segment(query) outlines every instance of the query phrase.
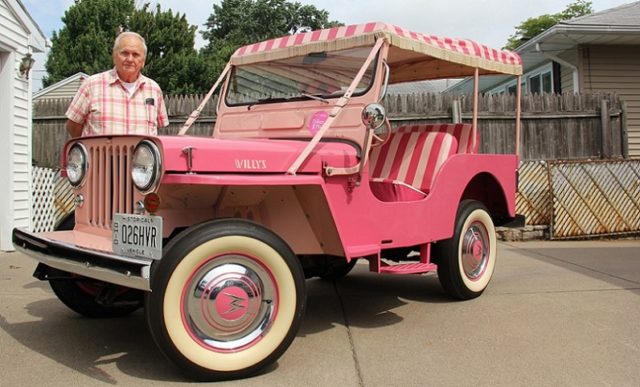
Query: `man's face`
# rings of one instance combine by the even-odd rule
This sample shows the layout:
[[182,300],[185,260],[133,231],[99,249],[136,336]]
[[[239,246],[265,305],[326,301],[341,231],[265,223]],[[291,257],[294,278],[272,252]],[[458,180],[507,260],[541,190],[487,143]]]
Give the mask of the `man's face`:
[[134,82],[138,77],[145,63],[144,56],[144,51],[141,40],[133,36],[127,36],[122,38],[119,45],[113,53],[113,59],[118,75],[122,81],[129,82]]

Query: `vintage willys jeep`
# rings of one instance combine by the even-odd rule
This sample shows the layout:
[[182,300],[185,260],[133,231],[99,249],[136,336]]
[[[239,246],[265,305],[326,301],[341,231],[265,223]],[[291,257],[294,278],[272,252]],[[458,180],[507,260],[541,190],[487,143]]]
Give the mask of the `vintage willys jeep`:
[[[457,300],[478,297],[488,285],[496,262],[495,224],[513,220],[518,161],[517,155],[478,154],[477,99],[479,75],[493,74],[521,75],[521,60],[516,54],[494,50],[468,40],[447,39],[413,32],[379,22],[296,34],[239,48],[208,95],[221,84],[217,119],[211,138],[184,135],[202,107],[196,110],[178,136],[101,136],[73,139],[66,144],[66,170],[75,195],[75,217],[54,232],[37,233],[16,229],[13,235],[14,246],[40,261],[34,276],[49,281],[56,295],[73,310],[90,317],[123,316],[144,305],[149,328],[161,351],[191,377],[205,380],[247,376],[275,361],[289,346],[297,332],[305,306],[305,277],[337,278],[346,275],[358,258],[366,260],[373,273],[416,274],[436,271],[446,292]],[[472,75],[475,80],[473,122],[391,127],[382,106],[388,84]],[[516,105],[515,128],[517,133],[520,109]]]

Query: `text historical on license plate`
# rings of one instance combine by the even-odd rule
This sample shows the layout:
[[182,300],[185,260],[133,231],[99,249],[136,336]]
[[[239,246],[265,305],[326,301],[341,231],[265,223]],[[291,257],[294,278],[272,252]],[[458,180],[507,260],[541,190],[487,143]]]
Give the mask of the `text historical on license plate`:
[[114,254],[134,257],[138,257],[154,259],[160,259],[162,255],[162,217],[156,216],[151,216],[127,214],[114,214],[112,229],[112,245]]

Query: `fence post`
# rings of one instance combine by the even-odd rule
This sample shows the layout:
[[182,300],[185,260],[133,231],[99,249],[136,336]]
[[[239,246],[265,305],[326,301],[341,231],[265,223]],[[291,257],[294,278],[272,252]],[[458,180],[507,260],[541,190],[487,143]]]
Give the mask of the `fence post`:
[[627,119],[628,109],[627,104],[625,100],[620,100],[621,110],[621,117],[620,121],[621,131],[621,152],[624,159],[629,159],[628,148],[628,134]]
[[452,102],[452,107],[451,105],[452,111],[452,122],[456,124],[462,122],[461,109],[461,104],[459,99],[454,99]]
[[611,156],[611,137],[609,128],[611,126],[607,99],[603,98],[601,101],[601,159],[609,159]]

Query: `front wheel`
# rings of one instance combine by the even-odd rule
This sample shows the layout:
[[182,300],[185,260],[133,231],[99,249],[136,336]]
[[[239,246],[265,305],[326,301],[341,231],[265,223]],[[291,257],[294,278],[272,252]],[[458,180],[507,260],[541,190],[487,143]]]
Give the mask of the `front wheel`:
[[[143,292],[139,290],[124,287],[50,268],[46,268],[47,277],[51,288],[58,299],[70,309],[83,316],[93,318],[109,318],[129,315],[142,306]],[[55,227],[55,231],[73,230],[75,225],[75,215],[71,212]]]
[[454,236],[450,239],[438,243],[435,247],[435,256],[438,267],[438,278],[446,293],[457,299],[466,300],[478,297],[487,287],[494,271],[497,248],[496,235],[493,222],[485,207],[479,202],[471,200],[466,200],[461,202],[457,213]]
[[252,222],[241,220],[215,220],[186,230],[169,244],[163,257],[152,270],[152,292],[147,295],[147,321],[154,339],[164,354],[189,376],[197,380],[207,381],[243,377],[253,374],[273,362],[287,349],[297,332],[305,306],[305,285],[303,272],[296,257],[284,241],[268,230]]

